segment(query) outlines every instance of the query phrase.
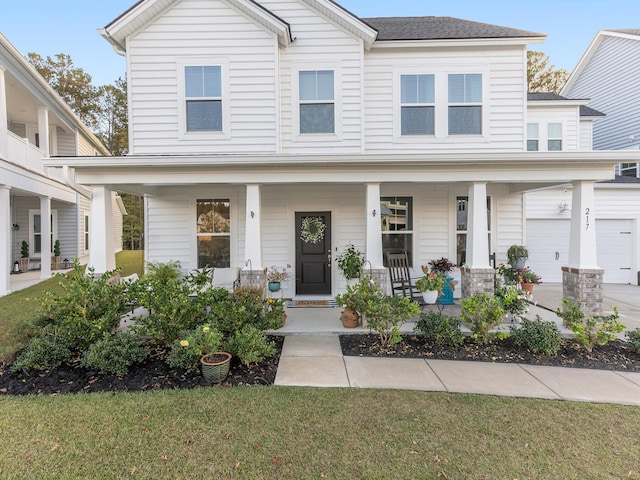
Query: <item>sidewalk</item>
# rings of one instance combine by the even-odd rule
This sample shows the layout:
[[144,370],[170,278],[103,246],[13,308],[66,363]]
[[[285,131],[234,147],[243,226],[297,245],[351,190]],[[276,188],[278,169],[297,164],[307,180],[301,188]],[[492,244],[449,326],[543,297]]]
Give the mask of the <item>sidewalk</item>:
[[275,381],[275,385],[299,386],[377,388],[484,394],[490,395],[635,405],[640,405],[640,373],[620,372],[598,370],[497,363],[397,358],[359,357],[342,356],[338,335],[290,335],[286,335]]

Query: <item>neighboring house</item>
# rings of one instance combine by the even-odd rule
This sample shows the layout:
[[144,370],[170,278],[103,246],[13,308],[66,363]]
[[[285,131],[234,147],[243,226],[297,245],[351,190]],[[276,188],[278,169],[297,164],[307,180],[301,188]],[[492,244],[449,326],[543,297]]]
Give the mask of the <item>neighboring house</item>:
[[[640,98],[640,30],[602,30],[597,33],[563,88],[562,95],[572,99],[588,99],[588,107],[604,113],[603,117],[593,124],[593,150],[638,150],[640,146],[640,110],[637,105]],[[637,161],[616,164],[616,179],[598,183],[595,189],[595,209],[593,213],[597,226],[597,242],[598,266],[604,269],[604,283],[637,284],[640,270],[640,184]],[[553,235],[561,239],[567,238],[571,205],[571,186],[527,194],[527,244],[531,251],[530,264],[547,281],[561,281],[557,266],[566,264],[569,248],[568,239],[549,243],[548,238]],[[587,142],[589,136],[585,130],[583,149],[591,149]]]
[[[48,168],[43,163],[43,158],[53,156],[106,156],[110,153],[79,119],[57,94],[4,36],[0,34],[0,273],[0,296],[10,292],[10,272],[14,271],[16,262],[21,263],[21,242],[26,241],[29,246],[29,269],[40,269],[43,280],[51,275],[51,257],[55,240],[59,240],[62,259],[68,259],[71,264],[76,257],[86,262],[93,246],[89,231],[92,221],[90,206],[92,192],[90,188],[74,185],[73,171]],[[109,228],[114,235],[111,255],[122,248],[121,227],[124,208],[120,199],[114,193],[109,199],[113,214],[109,224],[120,228]]]
[[[262,283],[264,266],[293,264],[292,277],[284,286],[284,296],[332,296],[346,286],[332,259],[351,242],[366,253],[367,269],[386,287],[385,252],[406,251],[415,273],[430,260],[445,256],[460,263],[461,295],[493,290],[494,272],[488,259],[491,251],[503,262],[509,246],[526,240],[524,192],[569,182],[574,185],[572,238],[565,283],[571,287],[566,295],[599,310],[598,287],[602,273],[595,270],[595,230],[586,228],[583,210],[593,208],[594,182],[611,178],[615,163],[639,158],[634,152],[594,152],[577,149],[582,131],[577,102],[567,102],[574,113],[561,134],[577,148],[558,151],[527,152],[528,113],[543,114],[526,99],[526,45],[544,41],[543,34],[446,17],[360,18],[329,0],[142,0],[102,29],[102,35],[128,60],[129,156],[49,159],[47,165],[75,168],[77,182],[103,192],[118,190],[145,195],[145,260],[152,261],[178,260],[186,270],[203,266],[242,267],[242,283]],[[113,265],[113,254],[92,248],[91,262],[105,269]],[[93,210],[107,216],[106,202],[94,195]],[[587,287],[580,279],[596,277]],[[547,106],[552,116],[556,105]]]

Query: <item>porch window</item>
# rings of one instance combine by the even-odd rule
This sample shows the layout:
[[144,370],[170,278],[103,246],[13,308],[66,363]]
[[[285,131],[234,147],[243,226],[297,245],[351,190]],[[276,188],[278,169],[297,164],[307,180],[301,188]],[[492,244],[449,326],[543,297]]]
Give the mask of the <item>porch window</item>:
[[89,215],[85,214],[83,216],[84,221],[83,226],[83,231],[84,249],[85,253],[89,251],[89,245],[90,247],[89,238]]
[[562,151],[562,123],[548,123],[548,151]]
[[184,66],[186,113],[186,128],[188,132],[222,131],[222,89],[221,66]]
[[196,225],[197,247],[197,262],[198,268],[208,267],[219,268],[226,268],[230,267],[230,199],[198,199],[196,202]]
[[[468,196],[460,196],[456,198],[456,261],[458,266],[463,265],[466,261],[466,245],[468,226]],[[487,212],[487,224],[489,239],[489,255],[491,248],[491,201],[488,195],[486,200]]]
[[334,82],[334,70],[314,70],[312,71],[299,71],[299,106],[300,134],[327,133],[335,133],[335,105]]
[[539,151],[539,125],[536,123],[527,123],[527,151]]
[[401,75],[401,135],[434,135],[435,125],[434,113],[435,105],[435,78],[433,74],[423,74],[421,75]]
[[412,197],[381,197],[380,214],[382,234],[383,254],[384,265],[386,266],[386,253],[396,253],[407,252],[409,263],[412,267],[413,255],[413,244]]
[[477,135],[482,134],[482,74],[448,74],[448,129],[449,135]]
[[[42,235],[40,210],[29,210],[29,215],[30,219],[29,226],[29,238],[30,254],[42,254]],[[53,248],[54,238],[57,238],[57,211],[52,209],[50,222],[51,252]]]

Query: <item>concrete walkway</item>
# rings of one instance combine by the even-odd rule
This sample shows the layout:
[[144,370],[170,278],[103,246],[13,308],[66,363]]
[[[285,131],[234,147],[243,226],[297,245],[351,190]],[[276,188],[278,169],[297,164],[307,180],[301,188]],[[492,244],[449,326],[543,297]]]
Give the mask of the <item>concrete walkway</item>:
[[490,395],[635,405],[640,405],[640,373],[496,363],[394,358],[355,357],[343,356],[337,335],[315,335],[286,335],[275,381],[275,385],[300,386],[378,388],[484,394]]

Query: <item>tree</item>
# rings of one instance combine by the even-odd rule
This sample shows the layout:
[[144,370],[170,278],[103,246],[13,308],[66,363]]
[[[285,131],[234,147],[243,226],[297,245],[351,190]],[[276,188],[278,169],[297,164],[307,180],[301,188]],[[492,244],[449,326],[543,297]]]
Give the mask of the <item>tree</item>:
[[142,237],[143,227],[144,211],[142,198],[138,196],[122,193],[121,197],[127,211],[127,215],[123,217],[123,249],[128,250],[143,249]]
[[112,154],[118,156],[126,154],[128,150],[127,84],[125,79],[120,77],[116,80],[115,85],[106,85],[99,88],[100,98],[99,96],[98,128],[97,135]]
[[44,59],[38,54],[30,52],[27,59],[88,127],[93,129],[97,127],[98,112],[100,111],[99,104],[100,90],[92,85],[92,77],[81,68],[74,67],[71,57],[63,53],[56,54],[54,59],[48,56]]
[[527,79],[529,92],[547,92],[558,93],[561,89],[569,76],[569,72],[564,69],[556,69],[554,64],[549,65],[550,60],[548,56],[542,52],[534,51],[527,51]]

